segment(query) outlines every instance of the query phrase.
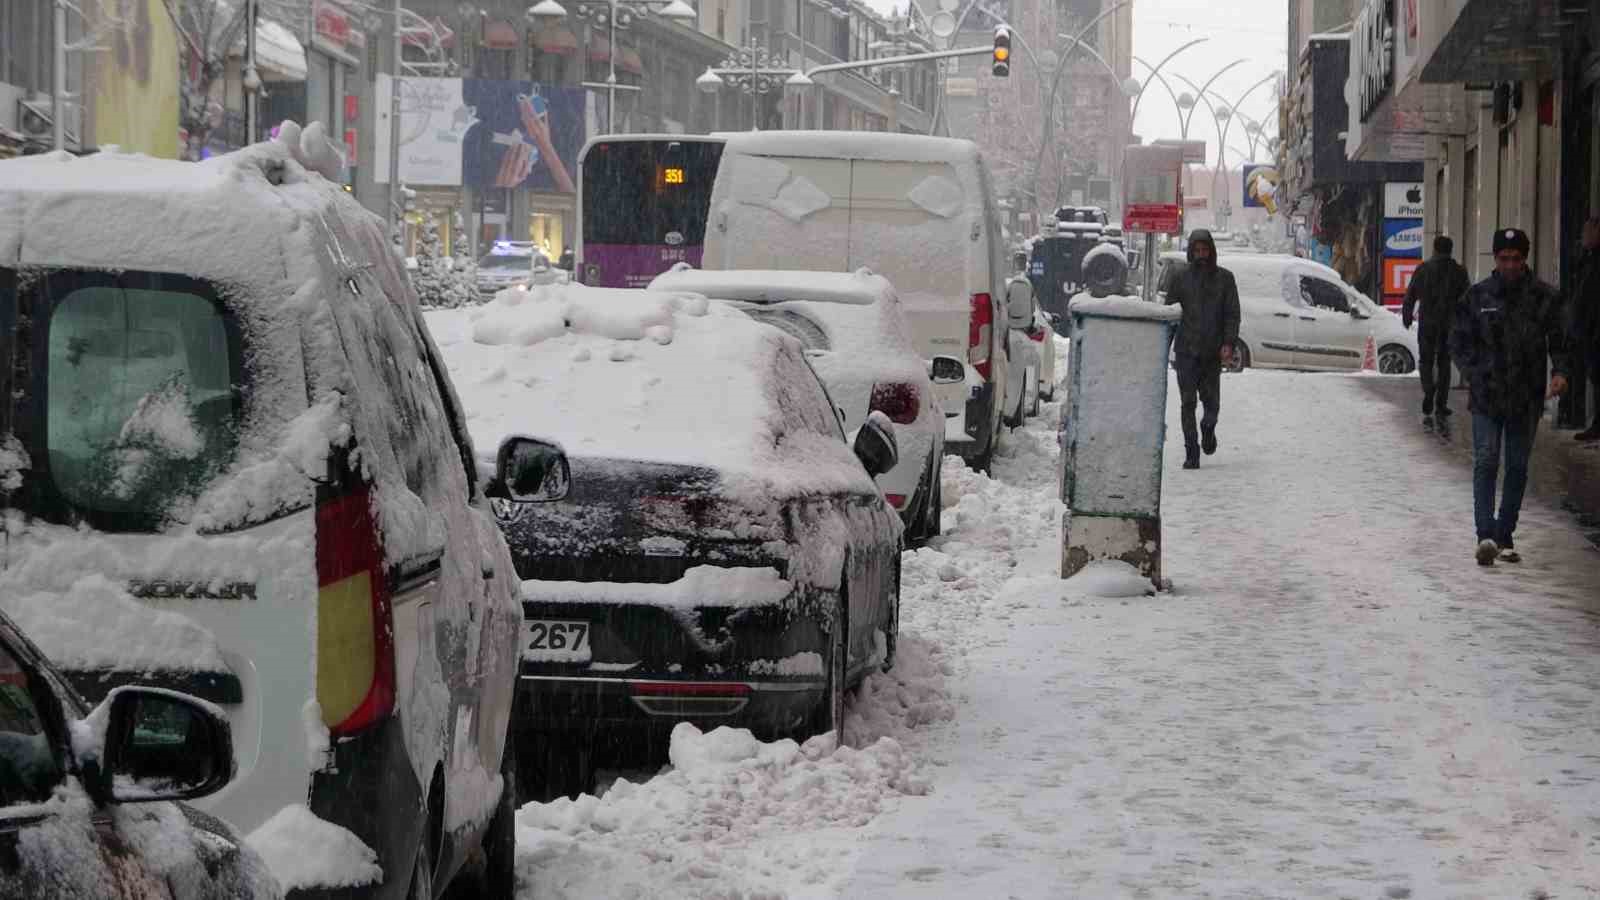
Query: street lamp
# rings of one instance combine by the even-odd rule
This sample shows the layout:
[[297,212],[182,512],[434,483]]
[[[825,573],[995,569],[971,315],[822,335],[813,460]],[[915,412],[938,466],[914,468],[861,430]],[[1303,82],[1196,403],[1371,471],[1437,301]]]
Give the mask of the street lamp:
[[[614,132],[616,127],[616,92],[619,88],[638,91],[640,87],[633,85],[619,85],[616,73],[616,31],[619,26],[627,28],[634,18],[656,8],[661,17],[672,21],[689,22],[698,20],[698,13],[684,0],[576,0],[575,5],[579,17],[606,27],[608,31],[608,73],[605,83],[581,82],[584,87],[606,89],[608,97],[607,110],[607,130]],[[567,10],[556,0],[541,0],[526,10],[527,17],[533,21],[562,19],[568,15]]]
[[759,130],[759,96],[781,89],[786,85],[798,87],[813,83],[800,70],[784,65],[764,47],[756,45],[753,40],[749,45],[737,49],[724,60],[720,66],[707,68],[696,80],[697,87],[706,94],[714,94],[728,83],[752,98],[752,130]]

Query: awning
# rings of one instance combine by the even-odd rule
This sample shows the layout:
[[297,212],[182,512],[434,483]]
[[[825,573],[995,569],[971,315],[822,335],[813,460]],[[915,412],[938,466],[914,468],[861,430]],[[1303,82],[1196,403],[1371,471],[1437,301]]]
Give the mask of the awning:
[[533,45],[542,52],[547,53],[565,55],[575,53],[578,48],[578,41],[576,35],[569,29],[562,27],[555,27],[544,30],[534,35]]
[[1443,83],[1544,80],[1557,77],[1562,50],[1572,45],[1587,23],[1589,0],[1469,0],[1424,66],[1421,81],[1428,83]]
[[594,35],[589,43],[588,54],[589,60],[597,62],[606,62],[609,58],[610,46],[607,39],[599,35]]
[[[293,33],[283,26],[262,16],[258,19],[256,33],[256,65],[263,80],[274,81],[305,81],[307,74],[307,67],[305,50]],[[246,40],[242,34],[232,49],[231,55],[243,60],[246,53]]]
[[639,53],[635,49],[623,47],[618,50],[616,64],[619,69],[637,75],[643,75],[643,64]]
[[510,22],[498,19],[489,21],[484,27],[482,39],[482,46],[489,49],[502,50],[515,49],[518,45],[520,40],[515,27]]

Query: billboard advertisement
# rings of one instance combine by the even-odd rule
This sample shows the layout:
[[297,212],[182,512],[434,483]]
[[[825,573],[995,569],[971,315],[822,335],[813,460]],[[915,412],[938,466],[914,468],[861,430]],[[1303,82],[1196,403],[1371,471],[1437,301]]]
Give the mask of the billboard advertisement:
[[[527,81],[437,78],[400,78],[399,180],[416,185],[510,188],[525,187],[542,192],[575,193],[576,156],[584,140],[584,89],[560,88]],[[377,111],[373,165],[377,183],[388,183],[390,77],[378,75],[376,95]]]
[[85,146],[117,146],[123,150],[171,159],[180,156],[179,68],[172,62],[180,57],[177,34],[162,0],[97,0],[84,4],[84,13],[90,20],[101,52],[82,54],[91,62],[85,66]]
[[1128,145],[1125,155],[1125,168],[1123,229],[1130,232],[1179,234],[1182,227],[1182,201],[1179,175],[1182,164],[1182,147],[1170,145]]
[[1420,259],[1423,254],[1423,220],[1415,218],[1383,219],[1381,255],[1387,259]]
[[1250,163],[1244,165],[1242,171],[1243,193],[1242,208],[1265,208],[1269,215],[1275,215],[1277,210],[1276,194],[1280,180],[1280,176],[1276,165]]

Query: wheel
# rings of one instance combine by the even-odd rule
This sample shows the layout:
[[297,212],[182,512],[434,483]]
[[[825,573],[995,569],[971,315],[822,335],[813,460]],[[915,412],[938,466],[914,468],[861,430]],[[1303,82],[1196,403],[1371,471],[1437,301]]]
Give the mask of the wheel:
[[901,559],[897,556],[894,568],[889,624],[885,634],[885,654],[881,669],[885,672],[892,670],[896,658],[900,597],[901,573]]
[[519,766],[517,762],[515,730],[508,734],[501,767],[503,791],[493,819],[483,839],[481,866],[471,879],[457,879],[476,890],[463,891],[462,896],[482,900],[497,900],[514,896],[516,885],[515,869],[516,857],[515,815],[517,807]]
[[1232,365],[1228,367],[1228,371],[1235,372],[1241,372],[1250,366],[1250,356],[1248,348],[1243,341],[1236,341],[1234,344],[1233,359]]
[[[844,718],[844,700],[847,674],[848,632],[848,589],[842,587],[833,630],[829,637],[828,668],[824,697],[811,714],[808,729],[811,736],[835,731],[842,744],[842,729]],[[841,585],[847,584],[846,576],[841,576]]]
[[939,536],[942,531],[942,479],[940,471],[941,462],[937,457],[934,461],[935,468],[931,479],[933,483],[930,500],[927,506],[927,513],[929,520],[925,528],[926,537],[930,539]]
[[1385,346],[1379,350],[1377,361],[1378,371],[1383,374],[1406,374],[1415,370],[1415,361],[1408,349],[1402,346],[1390,344]]
[[577,734],[524,733],[517,764],[518,803],[548,802],[559,797],[575,798],[592,790],[595,777],[590,749]]
[[996,437],[991,435],[989,442],[983,451],[965,460],[969,468],[978,473],[989,474],[995,452]]
[[419,843],[416,859],[413,868],[410,887],[407,893],[407,900],[433,900],[433,871],[431,853],[429,846],[429,835],[425,833]]

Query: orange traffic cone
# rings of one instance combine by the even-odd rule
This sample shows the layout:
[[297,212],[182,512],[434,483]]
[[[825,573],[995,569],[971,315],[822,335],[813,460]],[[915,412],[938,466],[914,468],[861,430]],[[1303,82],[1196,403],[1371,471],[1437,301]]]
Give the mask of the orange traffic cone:
[[1362,365],[1362,370],[1374,372],[1378,371],[1376,351],[1375,338],[1370,332],[1366,340]]

